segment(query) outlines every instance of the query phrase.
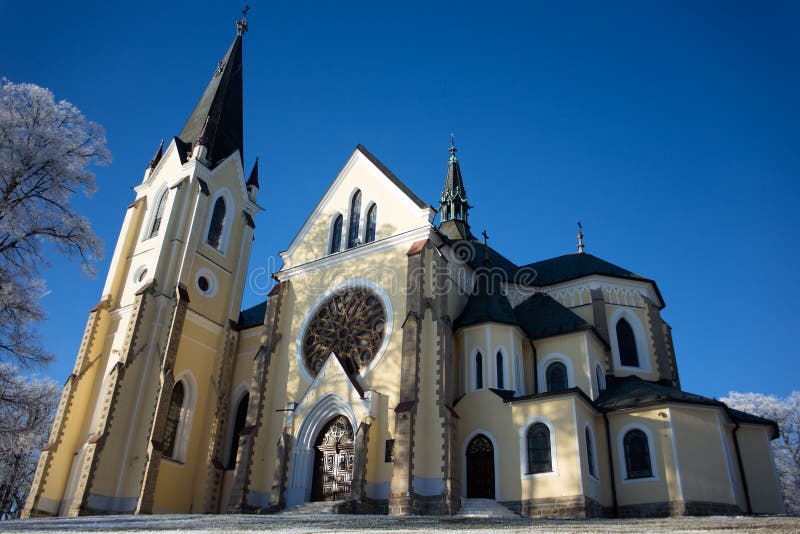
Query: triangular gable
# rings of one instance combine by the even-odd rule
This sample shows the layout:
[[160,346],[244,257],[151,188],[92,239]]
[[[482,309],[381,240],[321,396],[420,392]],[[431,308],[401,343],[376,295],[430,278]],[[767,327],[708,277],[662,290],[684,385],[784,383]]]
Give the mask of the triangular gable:
[[[395,175],[362,145],[358,145],[302,226],[287,249],[279,254],[288,265],[300,263],[326,255],[327,250],[322,250],[321,244],[329,238],[329,227],[337,212],[347,219],[351,195],[357,189],[362,191],[363,199],[361,209],[362,222],[369,206],[374,201],[378,206],[378,218],[379,238],[387,237],[386,233],[393,235],[431,223],[436,211],[417,196]],[[291,261],[292,256],[298,251],[309,236],[320,243],[313,243],[314,250],[307,252],[300,261]]]
[[313,405],[316,400],[328,394],[334,394],[352,402],[365,399],[364,390],[354,377],[349,374],[338,356],[331,353],[297,404],[296,415],[304,412]]

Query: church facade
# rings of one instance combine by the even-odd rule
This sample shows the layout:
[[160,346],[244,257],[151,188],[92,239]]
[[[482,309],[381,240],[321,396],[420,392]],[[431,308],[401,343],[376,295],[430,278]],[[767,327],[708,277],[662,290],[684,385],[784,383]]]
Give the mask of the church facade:
[[655,282],[583,251],[518,266],[471,233],[467,192],[455,146],[451,147],[438,211],[417,196],[368,150],[359,144],[282,255],[283,264],[265,303],[240,311],[259,203],[258,162],[246,173],[243,148],[242,49],[247,23],[242,19],[232,43],[180,134],[158,150],[128,206],[100,301],[90,312],[73,371],[66,381],[48,444],[43,450],[23,515],[36,516],[130,513],[269,513],[314,500],[331,500],[341,513],[454,514],[465,498],[489,498],[530,517],[659,516],[689,514],[782,513],[784,508],[769,444],[777,435],[776,423],[728,408],[721,402],[682,390],[669,326],[660,315],[665,303]]

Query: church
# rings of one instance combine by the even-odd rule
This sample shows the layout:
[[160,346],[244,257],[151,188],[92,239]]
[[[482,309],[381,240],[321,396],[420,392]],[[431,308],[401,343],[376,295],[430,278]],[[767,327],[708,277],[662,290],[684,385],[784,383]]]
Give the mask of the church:
[[655,281],[583,251],[580,232],[577,252],[517,266],[469,228],[468,173],[463,176],[455,145],[442,157],[443,190],[435,208],[419,197],[365,146],[357,145],[281,256],[283,263],[265,303],[241,310],[261,190],[258,163],[244,167],[242,49],[248,22],[243,17],[221,62],[208,58],[212,77],[180,133],[158,149],[127,207],[100,300],[90,311],[72,374],[67,377],[47,446],[43,448],[24,512],[24,517],[169,513],[272,513],[311,501],[329,501],[338,513],[454,515],[468,498],[492,499],[523,516],[550,518],[625,517],[719,514],[778,514],[785,510],[769,445],[779,432],[774,422],[732,409],[716,400],[682,390],[670,327],[661,317],[665,301]]

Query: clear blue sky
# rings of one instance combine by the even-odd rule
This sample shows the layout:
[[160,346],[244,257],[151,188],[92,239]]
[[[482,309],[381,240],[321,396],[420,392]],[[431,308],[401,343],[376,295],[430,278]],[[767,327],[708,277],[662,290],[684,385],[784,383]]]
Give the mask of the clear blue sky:
[[[672,325],[683,387],[713,397],[735,390],[783,394],[800,387],[800,357],[795,340],[800,323],[797,237],[800,161],[800,4],[794,2],[417,2],[271,2],[248,0],[253,7],[245,47],[245,156],[248,169],[257,154],[261,157],[261,205],[250,269],[284,249],[357,143],[363,143],[423,198],[436,205],[445,173],[449,132],[456,132],[463,172],[472,205],[472,228],[489,232],[492,245],[520,264],[575,251],[575,220],[583,220],[588,251],[657,281],[668,304],[662,315]],[[97,171],[99,192],[80,204],[105,242],[106,256],[94,281],[82,278],[78,268],[57,257],[44,273],[51,291],[43,303],[50,317],[41,329],[47,346],[58,357],[47,373],[62,382],[72,368],[89,309],[98,299],[125,209],[159,140],[177,135],[234,34],[240,6],[230,2],[85,3],[1,1],[0,6],[0,76],[46,86],[106,128],[114,163]],[[244,305],[255,304],[261,297],[249,291]]]

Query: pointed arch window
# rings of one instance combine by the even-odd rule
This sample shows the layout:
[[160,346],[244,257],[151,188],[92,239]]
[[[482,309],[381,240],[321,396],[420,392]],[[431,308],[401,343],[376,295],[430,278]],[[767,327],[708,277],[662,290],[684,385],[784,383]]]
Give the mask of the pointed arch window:
[[219,250],[221,249],[223,232],[226,216],[226,207],[224,198],[220,196],[215,202],[206,242],[214,248]]
[[585,440],[587,457],[587,461],[590,475],[598,479],[597,469],[594,450],[594,445],[591,432],[588,425],[585,428]]
[[504,389],[504,376],[503,357],[502,352],[498,351],[496,355],[497,380],[497,389]]
[[568,376],[566,367],[561,361],[555,361],[547,366],[546,373],[547,392],[556,392],[564,390],[568,388]]
[[353,196],[350,204],[348,236],[347,243],[347,248],[353,248],[359,244],[358,238],[360,218],[361,200],[361,193],[358,189]]
[[367,213],[366,222],[365,243],[373,242],[376,238],[377,208],[377,204],[372,204]]
[[535,423],[529,427],[527,432],[528,466],[528,474],[545,473],[552,472],[552,465],[551,446],[550,431],[547,425],[543,423]]
[[649,478],[653,476],[648,438],[644,431],[637,429],[633,429],[626,433],[623,440],[627,475],[626,479]]
[[475,356],[475,389],[483,389],[483,367],[482,356],[481,352],[477,352]]
[[169,190],[167,188],[160,196],[157,203],[149,234],[148,235],[148,239],[157,236],[159,231],[164,213]]
[[238,451],[239,439],[246,422],[249,400],[249,392],[243,395],[238,404],[236,412],[229,450],[228,460],[225,468],[229,470],[235,468]]
[[178,429],[183,408],[185,394],[183,382],[179,381],[174,385],[171,396],[167,416],[165,433],[163,441],[163,453],[166,458],[175,458]]
[[331,240],[330,244],[329,253],[332,254],[340,251],[341,247],[342,232],[343,220],[343,216],[339,213],[334,220],[332,225]]
[[636,367],[640,367],[639,358],[635,336],[632,328],[630,324],[625,318],[621,318],[616,325],[616,333],[621,366]]

